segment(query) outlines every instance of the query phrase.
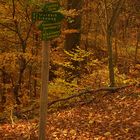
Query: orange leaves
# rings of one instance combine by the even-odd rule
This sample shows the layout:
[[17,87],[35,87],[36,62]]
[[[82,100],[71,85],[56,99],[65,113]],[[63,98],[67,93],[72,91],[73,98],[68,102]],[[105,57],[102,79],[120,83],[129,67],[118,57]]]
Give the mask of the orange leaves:
[[18,68],[19,66],[19,61],[23,59],[27,60],[25,61],[30,61],[31,62],[36,61],[34,62],[38,61],[38,58],[37,57],[32,55],[33,54],[27,53],[23,53],[13,52],[15,53],[12,52],[10,53],[2,53],[0,56],[0,68],[2,69],[4,67],[9,69],[7,70],[13,70]]
[[[9,139],[9,138],[14,140],[15,139],[19,138],[20,139],[30,139],[32,137],[32,138],[35,137],[33,138],[37,137],[37,135],[35,131],[34,130],[35,126],[36,128],[36,124],[34,123],[24,122],[20,122],[20,123],[12,125],[8,125],[6,124],[0,127],[0,132],[1,140],[5,139]],[[32,132],[33,130],[34,132]],[[30,135],[32,134],[32,136]],[[4,133],[1,133],[2,132]],[[33,134],[34,133],[34,136]]]
[[[2,55],[0,57],[0,67],[1,69],[6,68],[4,69],[8,68],[10,70],[11,69],[15,69],[16,68],[17,56],[13,53],[2,53]],[[11,66],[11,64],[12,64],[12,65]]]
[[[106,96],[98,97],[102,99],[98,103],[96,98],[101,95],[100,94],[96,96],[94,101],[88,104],[82,106],[77,104],[72,108],[70,107],[64,110],[60,110],[54,113],[48,114],[47,127],[46,132],[47,130],[47,138],[51,140],[51,139],[58,140],[85,140],[102,140],[127,139],[131,139],[131,138],[135,139],[139,138],[139,124],[140,126],[139,117],[139,112],[140,114],[139,105],[140,105],[139,98],[135,98],[135,97],[131,95],[132,93],[134,89],[130,88],[131,89],[121,90],[120,92],[113,94],[106,94]],[[24,121],[18,122],[13,125],[7,124],[9,125],[0,125],[0,138],[5,139],[11,138],[13,140],[17,138],[30,139],[30,138],[37,139],[37,123],[34,119],[33,121],[29,120],[31,122]],[[124,100],[126,105],[121,106],[124,102]]]
[[78,16],[79,13],[78,12],[76,9],[71,9],[69,10],[65,10],[61,11],[65,16],[74,17]]
[[69,30],[65,30],[61,33],[64,34],[70,34],[75,33],[79,33],[79,31],[75,29],[67,29]]

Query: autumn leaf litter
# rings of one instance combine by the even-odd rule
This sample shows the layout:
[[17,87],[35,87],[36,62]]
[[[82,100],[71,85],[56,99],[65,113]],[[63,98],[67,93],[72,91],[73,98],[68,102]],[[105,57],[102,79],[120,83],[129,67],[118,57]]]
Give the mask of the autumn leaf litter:
[[[53,113],[49,113],[48,117],[47,126],[47,139],[52,140],[140,140],[140,94],[139,89],[130,88],[126,88],[116,93],[110,94],[109,93],[103,96],[95,96],[95,100],[90,103],[81,105],[78,104],[74,107],[64,109]],[[0,140],[37,140],[38,131],[38,121],[34,119],[35,120],[21,120],[16,123],[12,125],[10,124],[0,124]]]

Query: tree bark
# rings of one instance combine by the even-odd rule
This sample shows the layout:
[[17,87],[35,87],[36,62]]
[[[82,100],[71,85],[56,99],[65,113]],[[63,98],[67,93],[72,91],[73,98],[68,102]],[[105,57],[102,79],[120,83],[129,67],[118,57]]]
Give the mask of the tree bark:
[[138,60],[137,61],[137,57],[139,46],[140,35],[139,28],[137,30],[137,38],[136,42],[135,55],[135,64],[136,64]]
[[[115,85],[114,69],[113,55],[112,40],[112,35],[114,27],[118,17],[119,17],[119,15],[121,11],[121,9],[125,1],[126,0],[119,0],[116,5],[116,6],[112,12],[112,15],[109,22],[108,19],[108,14],[105,15],[107,15],[106,19],[107,17],[107,23],[108,21],[107,26],[107,31],[106,35],[108,50],[108,64],[109,62],[108,66],[109,70],[109,75],[110,87],[114,87]],[[107,9],[106,10],[107,12]]]
[[[75,47],[80,45],[80,41],[81,33],[71,33],[73,34],[68,34],[66,35],[65,48],[67,51],[71,50],[77,48]],[[68,0],[68,4],[67,8],[68,10],[72,9],[81,10],[82,6],[82,1],[84,0],[79,0],[78,2],[74,0]],[[81,15],[78,15],[78,17],[77,15],[75,19],[74,17],[74,22],[72,23],[68,23],[68,29],[75,29],[79,30],[81,27]]]

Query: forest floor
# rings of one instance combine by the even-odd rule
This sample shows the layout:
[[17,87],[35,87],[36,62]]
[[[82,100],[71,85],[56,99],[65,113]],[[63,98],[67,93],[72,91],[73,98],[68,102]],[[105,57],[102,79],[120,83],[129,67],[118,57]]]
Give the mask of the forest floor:
[[[78,103],[74,106],[69,107],[64,109],[61,109],[55,112],[48,114],[47,129],[47,140],[140,140],[140,88],[130,87],[118,91],[114,93],[100,94],[100,93],[95,96],[93,92],[94,99],[92,102]],[[9,124],[0,124],[0,140],[37,140],[37,121],[34,119],[29,121],[25,120],[21,120],[14,124],[13,125]]]

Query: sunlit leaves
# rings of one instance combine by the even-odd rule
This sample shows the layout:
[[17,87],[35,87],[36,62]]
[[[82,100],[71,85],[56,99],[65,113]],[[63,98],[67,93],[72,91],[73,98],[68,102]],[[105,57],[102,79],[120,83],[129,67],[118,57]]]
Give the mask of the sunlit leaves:
[[67,52],[69,51],[64,51],[70,58],[72,60],[80,62],[84,60],[85,58],[90,56],[92,53],[90,52],[88,52],[84,50],[79,47],[76,48],[78,49],[74,49],[73,51]]
[[65,81],[65,80],[58,78],[56,79],[55,80],[55,81],[50,83],[49,86],[49,97],[52,98],[50,97],[58,98],[67,97],[73,94],[75,94],[73,93],[77,90],[78,86],[77,83],[73,81],[73,82],[70,83]]

